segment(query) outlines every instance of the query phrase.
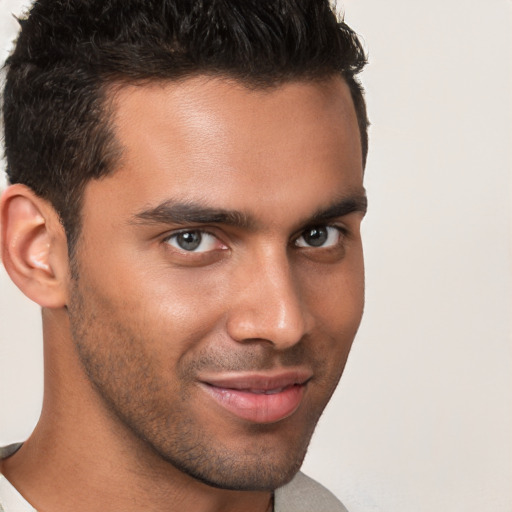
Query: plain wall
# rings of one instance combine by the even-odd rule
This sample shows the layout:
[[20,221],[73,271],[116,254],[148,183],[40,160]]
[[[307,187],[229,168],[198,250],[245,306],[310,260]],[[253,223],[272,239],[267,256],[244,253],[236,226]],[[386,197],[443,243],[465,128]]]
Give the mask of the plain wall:
[[[512,512],[512,218],[510,205],[512,196],[512,1],[432,0],[428,3],[411,0],[347,0],[344,4],[346,21],[364,37],[371,64],[361,77],[366,89],[372,126],[366,181],[371,206],[364,228],[367,269],[367,303],[365,316],[340,386],[317,428],[304,469],[336,493],[352,512],[488,512]],[[27,438],[37,419],[40,406],[42,378],[40,320],[39,309],[22,296],[0,271],[0,445]],[[20,13],[20,0],[0,0],[0,48],[7,48],[17,29],[10,12]]]

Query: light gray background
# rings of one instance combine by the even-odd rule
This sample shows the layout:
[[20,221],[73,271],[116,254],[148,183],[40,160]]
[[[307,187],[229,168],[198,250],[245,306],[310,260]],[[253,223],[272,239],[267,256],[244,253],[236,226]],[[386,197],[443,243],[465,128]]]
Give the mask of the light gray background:
[[[512,162],[512,73],[511,0],[429,0],[348,0],[344,2],[347,22],[363,35],[370,57],[370,65],[363,75],[373,125],[366,181],[371,206],[365,224],[367,271],[367,312],[340,386],[319,425],[304,468],[340,496],[352,512],[512,512],[512,238],[511,234]],[[42,379],[39,309],[23,297],[0,271],[0,444],[26,438],[38,418]],[[0,48],[7,48],[17,28],[9,13],[20,12],[20,0],[0,0]]]

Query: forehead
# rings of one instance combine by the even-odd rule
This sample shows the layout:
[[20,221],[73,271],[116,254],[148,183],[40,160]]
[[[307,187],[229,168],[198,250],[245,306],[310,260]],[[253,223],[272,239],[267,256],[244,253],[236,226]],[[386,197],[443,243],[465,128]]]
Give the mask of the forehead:
[[325,191],[325,203],[331,200],[328,196],[359,193],[362,187],[362,165],[360,141],[356,115],[348,87],[341,78],[312,82],[292,82],[266,89],[250,89],[234,80],[200,76],[179,82],[166,82],[118,87],[114,94],[114,133],[123,150],[119,168],[106,178],[88,185],[86,195],[97,192],[101,186],[106,192],[124,196],[126,207],[150,206],[169,199],[201,201],[214,207],[246,209],[256,200],[260,210],[266,205],[283,204],[295,197],[297,201],[315,201],[316,189]]

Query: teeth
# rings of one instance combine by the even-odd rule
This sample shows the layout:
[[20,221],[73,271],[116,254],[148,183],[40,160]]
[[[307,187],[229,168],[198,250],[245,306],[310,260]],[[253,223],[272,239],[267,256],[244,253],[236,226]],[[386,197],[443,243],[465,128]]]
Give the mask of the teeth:
[[265,394],[271,395],[272,394],[276,394],[281,392],[285,389],[284,388],[280,388],[278,389],[265,391],[267,392]]
[[278,389],[266,390],[251,389],[250,392],[256,394],[263,394],[270,395],[279,393],[283,391],[285,389],[283,388],[276,388]]

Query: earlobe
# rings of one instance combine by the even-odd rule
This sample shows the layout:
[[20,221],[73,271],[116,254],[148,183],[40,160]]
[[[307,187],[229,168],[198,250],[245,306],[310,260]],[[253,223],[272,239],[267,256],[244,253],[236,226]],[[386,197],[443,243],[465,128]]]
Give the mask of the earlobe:
[[47,201],[35,195],[33,191],[24,185],[17,184],[8,188],[4,193],[0,202],[2,260],[7,271],[13,281],[25,295],[43,307],[56,308],[66,305],[67,293],[68,267],[66,237],[56,212]]

